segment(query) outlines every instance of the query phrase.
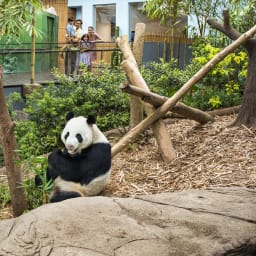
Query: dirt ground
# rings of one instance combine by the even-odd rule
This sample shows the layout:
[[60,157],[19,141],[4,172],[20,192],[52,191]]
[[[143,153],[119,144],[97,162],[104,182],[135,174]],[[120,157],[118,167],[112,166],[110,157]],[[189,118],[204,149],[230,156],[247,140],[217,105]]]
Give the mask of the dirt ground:
[[[172,163],[164,163],[161,158],[156,141],[150,129],[138,138],[136,142],[128,146],[126,150],[118,154],[113,158],[112,167],[112,172],[110,182],[104,194],[108,196],[128,197],[137,194],[147,194],[194,189],[201,189],[212,186],[241,186],[256,189],[256,128],[252,129],[242,126],[229,128],[230,123],[235,119],[235,115],[219,116],[215,117],[215,121],[204,125],[200,125],[195,121],[184,119],[174,119],[168,122],[168,128],[172,141],[173,146],[176,151],[177,157]],[[0,209],[0,219],[11,217],[10,209],[6,208]]]

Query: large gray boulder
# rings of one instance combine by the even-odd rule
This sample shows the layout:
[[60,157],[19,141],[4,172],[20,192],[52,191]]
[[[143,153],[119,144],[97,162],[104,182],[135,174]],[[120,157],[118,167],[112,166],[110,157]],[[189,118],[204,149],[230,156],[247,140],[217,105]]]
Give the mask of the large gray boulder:
[[68,200],[58,203],[45,205],[14,219],[5,220],[0,222],[0,255],[35,256],[142,256],[188,256],[227,255],[256,255],[256,191],[236,187],[231,188],[217,188],[151,195],[138,196],[131,198],[89,197]]

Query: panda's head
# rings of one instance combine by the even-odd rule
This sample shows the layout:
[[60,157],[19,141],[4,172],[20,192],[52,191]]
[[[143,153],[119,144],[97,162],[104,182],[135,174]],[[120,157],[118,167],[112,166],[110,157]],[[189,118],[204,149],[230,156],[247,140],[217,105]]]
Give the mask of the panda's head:
[[91,116],[90,116],[86,118],[82,116],[76,117],[75,118],[73,113],[69,113],[66,117],[67,122],[64,129],[63,130],[61,135],[61,139],[64,144],[67,151],[70,155],[75,155],[81,153],[82,150],[90,146],[93,142],[93,124],[95,124],[95,117]]

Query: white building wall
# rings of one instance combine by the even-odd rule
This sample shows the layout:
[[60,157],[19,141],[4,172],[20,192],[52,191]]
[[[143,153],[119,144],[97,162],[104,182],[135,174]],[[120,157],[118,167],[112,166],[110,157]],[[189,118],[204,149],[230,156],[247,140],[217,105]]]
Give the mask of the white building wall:
[[94,6],[94,5],[115,4],[116,6],[116,25],[120,27],[120,35],[128,35],[130,38],[129,17],[129,3],[134,3],[143,2],[146,0],[68,0],[68,6],[72,8],[78,8],[79,11],[76,18],[81,18],[83,22],[83,31],[87,33],[87,27],[91,25],[95,27]]

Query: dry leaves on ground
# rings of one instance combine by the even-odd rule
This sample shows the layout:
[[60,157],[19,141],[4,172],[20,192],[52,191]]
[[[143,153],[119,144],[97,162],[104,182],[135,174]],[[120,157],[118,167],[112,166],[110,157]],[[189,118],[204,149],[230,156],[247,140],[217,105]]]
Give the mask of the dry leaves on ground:
[[112,175],[110,183],[108,188],[110,193],[116,196],[130,196],[136,194],[147,194],[192,189],[190,188],[200,189],[212,186],[243,186],[252,188],[256,188],[256,129],[250,129],[244,126],[227,128],[235,118],[234,114],[229,116],[220,116],[215,118],[215,122],[201,125],[194,121],[185,119],[174,119],[172,123],[167,125],[172,139],[172,142],[177,154],[177,159],[168,164],[162,161],[158,150],[156,141],[151,132],[137,140],[137,142],[130,146],[131,150],[127,150],[118,154],[113,160]]

